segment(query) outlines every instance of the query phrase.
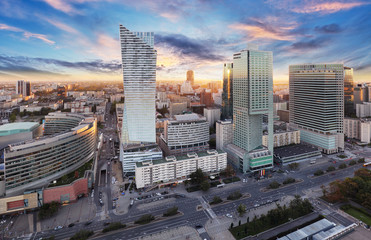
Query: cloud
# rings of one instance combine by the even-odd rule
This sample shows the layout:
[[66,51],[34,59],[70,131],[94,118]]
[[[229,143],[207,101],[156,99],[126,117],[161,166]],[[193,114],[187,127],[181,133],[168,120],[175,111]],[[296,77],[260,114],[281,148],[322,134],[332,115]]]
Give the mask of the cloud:
[[16,27],[11,26],[4,24],[0,24],[0,30],[3,30],[15,32],[22,32],[24,37],[29,38],[36,38],[41,40],[47,43],[52,45],[56,43],[55,42],[51,40],[48,39],[46,35],[40,34],[32,33]]
[[157,45],[164,48],[169,47],[173,49],[172,53],[185,57],[193,57],[199,60],[215,60],[219,61],[225,58],[221,55],[217,54],[215,48],[215,42],[211,40],[200,40],[192,39],[180,34],[176,34],[160,35],[161,34],[155,36],[155,47]]
[[288,19],[283,20],[279,17],[275,16],[268,16],[263,19],[255,18],[250,18],[245,21],[241,23],[236,23],[229,25],[229,28],[236,30],[246,35],[250,40],[263,39],[275,40],[286,41],[290,41],[295,40],[296,35],[300,35],[300,33],[294,31],[298,25],[297,23],[288,21]]
[[315,27],[315,31],[321,33],[338,33],[342,31],[343,31],[338,24],[333,23],[333,24],[326,25],[322,26],[317,26]]
[[308,1],[302,6],[293,8],[292,11],[298,13],[314,13],[316,12],[326,14],[334,13],[340,11],[352,9],[352,8],[357,7],[368,4],[370,4],[371,3],[361,2],[352,2],[348,1],[344,2],[338,1]]
[[318,38],[307,41],[301,41],[293,43],[290,47],[291,50],[298,51],[303,51],[315,49],[320,48],[326,45],[326,43],[330,40],[327,38],[325,38],[321,37],[323,38]]
[[70,33],[77,34],[78,34],[78,31],[72,27],[67,25],[68,24],[65,24],[61,22],[54,20],[43,17],[40,17],[49,23],[62,30]]
[[304,1],[300,0],[267,0],[266,3],[273,6],[278,9],[288,10],[292,12],[298,13],[302,13],[306,14],[310,13],[329,14],[341,11],[345,11],[357,7],[370,4],[370,2],[363,1],[345,0],[308,0]]
[[70,1],[64,0],[44,0],[44,2],[45,2],[55,9],[56,9],[65,13],[69,14],[73,14],[80,13],[68,2]]
[[[37,71],[36,65],[38,68],[47,69],[56,69],[62,71],[66,68],[71,70],[75,69],[87,71],[94,73],[119,74],[121,70],[121,63],[115,61],[105,62],[101,60],[97,60],[81,62],[73,62],[54,59],[46,58],[32,58],[20,56],[12,56],[0,55],[0,70],[15,71],[31,71],[35,72]],[[42,72],[47,72],[44,70],[37,70]]]

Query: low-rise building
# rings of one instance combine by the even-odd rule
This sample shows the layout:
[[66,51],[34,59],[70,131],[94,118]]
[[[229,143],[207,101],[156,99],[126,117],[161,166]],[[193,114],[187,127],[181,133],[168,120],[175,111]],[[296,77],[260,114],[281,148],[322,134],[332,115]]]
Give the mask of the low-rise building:
[[222,111],[218,108],[205,108],[204,111],[204,115],[209,123],[210,128],[211,127],[214,126],[215,122],[219,120],[220,120],[221,112]]
[[229,144],[233,143],[233,124],[232,120],[229,120],[221,121],[220,120],[216,122],[216,148],[224,151],[225,146],[226,146]]
[[204,151],[209,149],[209,125],[205,117],[193,113],[193,114],[176,115],[173,119],[164,122],[164,133],[160,136],[159,141],[159,145],[163,151],[165,156],[183,154],[189,152],[193,152]]
[[356,139],[362,141],[360,142],[370,143],[371,141],[371,121],[368,119],[348,118],[344,118],[344,134],[346,137]]
[[[293,144],[299,144],[300,142],[300,131],[298,130],[291,130],[293,131],[275,132],[273,137],[274,141],[274,148],[279,147],[285,146]],[[268,145],[268,135],[266,134],[262,136],[262,145],[267,147]]]
[[207,173],[216,173],[225,169],[227,165],[227,154],[220,150],[209,150],[205,152],[191,153],[180,156],[169,156],[159,160],[137,162],[135,168],[135,179],[137,188],[141,188],[151,186],[155,184],[175,182],[180,180],[181,181],[187,179],[191,173],[195,172],[198,168]]
[[356,104],[356,115],[358,118],[362,118],[369,117],[371,116],[371,102],[362,102],[364,103]]
[[291,162],[305,160],[312,160],[321,157],[322,155],[318,148],[310,145],[298,144],[294,145],[281,147],[274,149],[274,159],[275,163],[280,164],[285,164]]

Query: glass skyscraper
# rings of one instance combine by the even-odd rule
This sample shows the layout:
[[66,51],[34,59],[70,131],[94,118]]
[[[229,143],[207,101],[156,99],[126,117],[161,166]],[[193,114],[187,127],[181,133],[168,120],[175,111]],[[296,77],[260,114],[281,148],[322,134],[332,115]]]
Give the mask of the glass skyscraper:
[[231,119],[233,116],[233,63],[224,63],[223,70],[223,83],[222,104],[222,118],[225,119]]
[[[233,146],[230,147],[230,153],[235,156],[234,165],[244,172],[249,171],[256,171],[273,167],[273,81],[272,77],[273,65],[273,56],[271,51],[259,51],[256,45],[248,45],[248,49],[244,50],[233,55],[233,121],[234,127]],[[263,119],[263,115],[268,115],[268,148],[262,146],[262,139],[263,131],[262,127]]]
[[124,105],[122,139],[124,145],[135,143],[156,143],[155,126],[155,110],[156,76],[156,65],[157,53],[154,49],[154,32],[131,32],[120,24],[120,36],[122,60],[124,91],[125,101]]
[[346,116],[350,116],[355,113],[354,102],[354,97],[353,74],[353,68],[345,67],[344,68],[344,106],[345,114]]
[[344,150],[344,136],[343,131],[344,109],[344,68],[342,64],[304,64],[302,65],[290,65],[289,70],[290,100],[290,128],[300,129],[301,135],[301,140],[318,147],[325,153],[329,154]]

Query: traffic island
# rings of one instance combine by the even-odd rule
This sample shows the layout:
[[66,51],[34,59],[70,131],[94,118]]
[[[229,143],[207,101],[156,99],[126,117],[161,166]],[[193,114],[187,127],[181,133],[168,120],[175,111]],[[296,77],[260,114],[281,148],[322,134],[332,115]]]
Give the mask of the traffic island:
[[279,184],[278,182],[275,183],[278,183],[278,186],[276,187],[272,185],[270,188],[270,186],[266,187],[260,189],[260,191],[265,193],[268,192],[275,190],[284,188],[290,186],[295,185],[293,184],[298,184],[304,181],[303,179],[293,179],[296,181],[294,181],[287,179],[284,182],[283,180],[283,184]]

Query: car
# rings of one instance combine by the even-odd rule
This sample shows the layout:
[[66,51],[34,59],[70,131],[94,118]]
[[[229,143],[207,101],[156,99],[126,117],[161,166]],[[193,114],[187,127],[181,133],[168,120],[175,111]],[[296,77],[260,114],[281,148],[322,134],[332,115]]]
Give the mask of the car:
[[90,224],[94,221],[89,221],[85,223],[85,226],[91,225]]
[[72,223],[71,223],[67,226],[70,227],[72,227],[76,224]]
[[254,207],[259,207],[260,205],[259,204],[255,204]]
[[226,217],[230,218],[234,217],[230,214],[228,213],[227,212]]
[[102,192],[99,192],[99,198],[102,198]]
[[196,227],[194,228],[198,228],[197,229],[204,227],[203,226],[199,224],[194,226]]
[[161,193],[156,193],[157,196],[161,196]]
[[59,226],[61,225],[57,226],[53,229],[56,231],[59,230],[63,228],[63,226]]

